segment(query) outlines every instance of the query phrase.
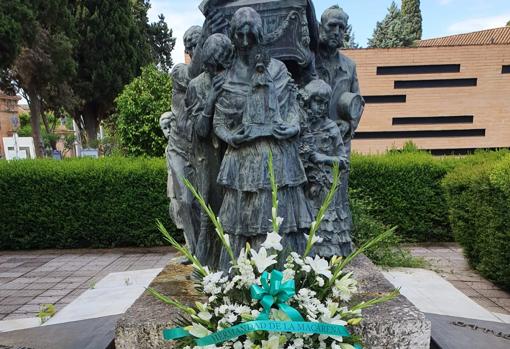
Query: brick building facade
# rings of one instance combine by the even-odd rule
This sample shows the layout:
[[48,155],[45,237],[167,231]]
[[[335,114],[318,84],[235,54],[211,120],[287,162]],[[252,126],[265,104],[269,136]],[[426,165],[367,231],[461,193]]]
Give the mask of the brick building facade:
[[478,149],[510,148],[510,27],[479,32],[421,41],[413,48],[373,49],[345,50],[344,54],[356,61],[361,88],[367,103],[364,115],[353,144],[354,150],[363,153],[379,153],[393,147],[399,148],[410,139],[422,149],[430,150],[435,154],[465,153]]
[[10,96],[3,94],[0,90],[0,159],[5,158],[5,151],[3,148],[3,143],[2,141],[3,137],[12,137],[12,129],[11,118],[18,115],[18,102],[21,98],[17,96]]

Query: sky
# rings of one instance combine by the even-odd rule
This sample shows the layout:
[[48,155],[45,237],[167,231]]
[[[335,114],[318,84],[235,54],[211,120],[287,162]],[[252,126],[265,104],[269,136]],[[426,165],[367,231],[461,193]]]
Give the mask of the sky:
[[[425,39],[486,29],[504,26],[510,19],[510,0],[422,0],[421,4],[423,19],[423,38]],[[151,20],[156,21],[159,14],[164,14],[168,24],[177,40],[176,46],[173,53],[173,63],[180,63],[184,61],[184,49],[182,41],[182,37],[187,28],[193,25],[201,25],[204,19],[198,7],[202,0],[151,0],[152,7],[149,14]],[[374,30],[376,23],[384,18],[392,0],[314,0],[316,11],[318,16],[331,5],[338,4],[349,14],[356,40],[360,44],[365,47]],[[400,6],[400,0],[396,3]]]

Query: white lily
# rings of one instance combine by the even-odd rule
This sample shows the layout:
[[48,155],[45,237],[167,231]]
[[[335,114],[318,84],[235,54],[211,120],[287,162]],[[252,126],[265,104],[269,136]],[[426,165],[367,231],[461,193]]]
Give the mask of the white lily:
[[357,291],[357,281],[351,278],[353,273],[348,273],[340,279],[335,281],[335,284],[333,288],[333,292],[334,296],[339,297],[344,301],[349,301],[351,298],[353,293]]
[[[324,239],[320,237],[316,234],[315,234],[312,239],[312,244],[321,243],[322,243]],[[309,238],[309,234],[304,234],[304,237],[305,235],[307,242]]]
[[316,274],[324,276],[331,280],[332,274],[330,270],[328,261],[325,259],[320,257],[317,254],[313,260],[311,257],[306,257],[306,263],[313,269]]
[[278,256],[272,255],[268,256],[266,248],[262,247],[259,251],[258,254],[255,250],[251,250],[252,258],[252,260],[260,273],[262,273],[270,266],[277,263],[278,262],[274,259]]
[[268,233],[265,241],[262,245],[264,248],[269,249],[273,249],[277,251],[281,251],[283,250],[283,246],[281,243],[282,237],[276,232],[271,232],[273,233]]
[[212,314],[206,311],[202,311],[197,314],[199,318],[205,321],[210,321],[212,317]]
[[211,332],[204,326],[200,324],[194,323],[190,326],[186,328],[191,335],[197,338],[202,338],[207,336],[213,332]]

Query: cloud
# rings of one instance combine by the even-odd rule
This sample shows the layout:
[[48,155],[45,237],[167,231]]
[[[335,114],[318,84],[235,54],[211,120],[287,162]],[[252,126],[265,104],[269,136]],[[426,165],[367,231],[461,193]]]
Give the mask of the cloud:
[[188,28],[194,25],[203,25],[204,18],[198,7],[201,1],[197,0],[178,1],[158,0],[151,1],[152,6],[149,12],[150,21],[156,21],[159,14],[163,14],[169,27],[173,30],[173,36],[177,39],[175,47],[172,55],[174,64],[180,63],[184,62],[184,52],[183,35]]
[[443,6],[448,5],[455,1],[456,0],[438,0],[439,4]]
[[448,32],[451,34],[455,34],[464,33],[494,28],[501,27],[505,26],[510,17],[510,13],[500,15],[485,17],[473,18],[461,21],[451,24],[448,28]]

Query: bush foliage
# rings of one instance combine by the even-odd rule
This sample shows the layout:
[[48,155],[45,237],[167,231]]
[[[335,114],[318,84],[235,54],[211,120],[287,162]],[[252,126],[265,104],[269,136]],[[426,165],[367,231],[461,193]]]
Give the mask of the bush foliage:
[[171,106],[172,84],[170,76],[166,73],[159,70],[154,66],[148,66],[143,69],[140,77],[134,79],[130,84],[126,85],[123,91],[115,100],[116,108],[116,113],[114,117],[114,125],[119,144],[127,156],[154,156],[158,157],[164,155],[167,142],[159,126],[159,119],[163,113],[171,110]]
[[448,201],[451,226],[456,239],[464,248],[465,253],[472,266],[478,270],[483,275],[504,287],[510,290],[510,221],[509,217],[510,201],[510,155],[502,153],[494,154],[480,154],[459,166],[442,181]]
[[422,152],[405,152],[371,156],[359,155],[353,155],[352,160],[350,187],[355,190],[354,195],[360,195],[377,204],[374,215],[385,224],[398,227],[397,233],[406,241],[451,241],[452,237],[449,228],[447,203],[440,182],[452,167],[455,161],[446,161]]
[[106,158],[101,160],[89,159],[80,159],[60,161],[49,160],[0,162],[0,211],[2,215],[0,233],[0,249],[82,248],[87,247],[95,248],[129,246],[152,246],[164,244],[156,227],[156,219],[160,219],[168,227],[173,226],[168,218],[168,203],[166,195],[166,166],[163,159],[140,159]]
[[[351,188],[351,204],[354,216],[355,229],[353,239],[360,244],[390,227],[398,226],[397,234],[376,250],[370,252],[370,257],[379,264],[415,266],[421,263],[396,247],[402,241],[453,241],[453,236],[463,246],[470,263],[483,274],[506,288],[510,288],[510,223],[508,216],[510,205],[510,153],[506,151],[479,154],[462,158],[434,158],[430,154],[411,151],[375,156],[354,155],[352,159]],[[166,196],[166,165],[164,159],[132,158],[113,158],[99,159],[78,159],[59,161],[48,160],[0,162],[0,211],[2,215],[0,234],[0,249],[82,248],[87,247],[154,246],[164,244],[154,222],[159,218],[167,227],[173,227],[168,217],[168,200]],[[182,235],[174,229],[173,233],[182,240]]]

